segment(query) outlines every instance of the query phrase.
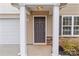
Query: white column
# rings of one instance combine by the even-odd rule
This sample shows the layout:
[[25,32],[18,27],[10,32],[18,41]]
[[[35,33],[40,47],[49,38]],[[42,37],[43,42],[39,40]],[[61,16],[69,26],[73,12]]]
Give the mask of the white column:
[[27,24],[26,20],[27,20],[26,14],[26,10],[25,5],[20,5],[20,55],[22,56],[26,56],[27,54],[27,47],[26,42],[27,44],[26,40],[27,42],[27,33],[26,35],[27,28]]
[[53,13],[52,26],[52,40],[53,38],[52,42],[53,46],[52,44],[52,55],[56,56],[59,55],[59,4],[57,4],[53,6]]

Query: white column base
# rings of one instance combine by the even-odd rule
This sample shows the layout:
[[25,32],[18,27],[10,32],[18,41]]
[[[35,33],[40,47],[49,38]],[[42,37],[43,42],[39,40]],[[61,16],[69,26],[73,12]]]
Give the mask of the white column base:
[[62,56],[59,54],[60,55],[55,55],[52,53],[50,54],[53,56]]
[[21,53],[19,51],[18,56],[21,56]]

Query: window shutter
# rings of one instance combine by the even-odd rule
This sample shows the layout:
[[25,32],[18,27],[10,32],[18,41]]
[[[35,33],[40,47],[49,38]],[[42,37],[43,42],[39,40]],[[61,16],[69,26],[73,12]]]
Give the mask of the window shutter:
[[61,26],[62,20],[62,16],[59,16],[59,35],[61,35]]

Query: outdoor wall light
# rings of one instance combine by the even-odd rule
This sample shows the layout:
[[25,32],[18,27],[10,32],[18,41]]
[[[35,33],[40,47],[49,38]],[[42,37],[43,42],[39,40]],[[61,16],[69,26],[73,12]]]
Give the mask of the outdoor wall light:
[[43,6],[38,6],[36,7],[38,11],[42,11],[43,10]]

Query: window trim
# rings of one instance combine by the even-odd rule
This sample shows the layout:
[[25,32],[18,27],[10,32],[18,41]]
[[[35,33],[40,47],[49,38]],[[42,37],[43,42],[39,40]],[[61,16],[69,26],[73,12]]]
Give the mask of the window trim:
[[[79,17],[79,15],[67,15],[62,15],[61,20],[62,21],[61,24],[61,33],[60,37],[79,37],[79,35],[74,35],[74,27],[73,29],[74,25],[74,17],[78,17],[77,16]],[[70,16],[72,17],[72,21],[71,30],[71,35],[63,35],[63,17],[66,17],[67,16],[69,17]]]
[[[47,15],[33,15],[33,44],[36,45],[46,45],[47,43]],[[34,17],[45,17],[45,43],[35,43],[34,40]]]

